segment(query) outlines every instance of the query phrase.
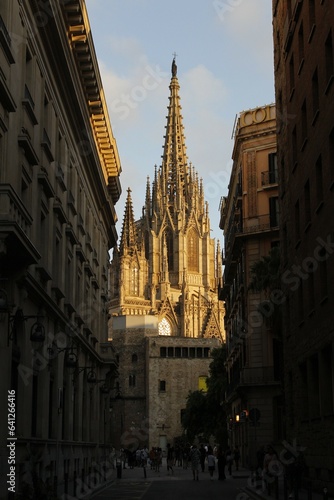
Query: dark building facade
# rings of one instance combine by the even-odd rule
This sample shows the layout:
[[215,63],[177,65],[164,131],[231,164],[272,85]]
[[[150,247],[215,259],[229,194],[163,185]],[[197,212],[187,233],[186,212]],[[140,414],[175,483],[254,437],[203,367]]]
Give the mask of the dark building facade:
[[334,198],[334,3],[327,0],[273,0],[274,54],[277,118],[278,164],[280,193],[281,285],[285,295],[283,310],[283,320],[286,436],[292,442],[296,440],[297,445],[303,449],[306,465],[306,474],[318,487],[327,487],[333,494],[334,484],[334,399],[333,395],[334,365],[333,361],[334,337],[334,220],[333,216]]
[[[44,2],[9,0],[1,0],[0,5],[0,329],[0,361],[1,365],[0,400],[2,410],[8,405],[12,417],[8,428],[7,410],[1,411],[0,424],[1,464],[1,499],[14,492],[24,498],[37,498],[37,486],[45,488],[52,497],[65,492],[78,498],[84,485],[90,483],[95,464],[104,461],[110,428],[105,410],[108,391],[112,386],[117,370],[114,352],[107,335],[107,309],[109,250],[117,241],[115,205],[120,195],[120,162],[109,118],[85,5],[81,0]],[[13,437],[12,450],[7,447],[7,437]],[[7,461],[11,451],[13,462]],[[6,483],[11,472],[11,484]]]

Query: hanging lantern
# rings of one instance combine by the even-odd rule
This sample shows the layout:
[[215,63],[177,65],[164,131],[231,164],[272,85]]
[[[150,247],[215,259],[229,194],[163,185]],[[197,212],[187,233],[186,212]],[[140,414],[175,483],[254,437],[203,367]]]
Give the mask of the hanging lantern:
[[45,338],[45,329],[43,325],[39,322],[38,321],[31,326],[30,336],[30,340],[33,342],[44,342]]

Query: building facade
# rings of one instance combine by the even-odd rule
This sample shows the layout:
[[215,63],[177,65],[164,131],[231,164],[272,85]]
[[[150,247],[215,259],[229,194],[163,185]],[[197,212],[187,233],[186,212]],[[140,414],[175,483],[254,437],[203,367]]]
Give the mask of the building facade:
[[274,44],[278,142],[278,165],[280,182],[281,244],[281,275],[285,297],[283,325],[285,393],[287,439],[294,441],[303,450],[306,466],[305,474],[316,487],[327,488],[332,495],[334,491],[334,398],[333,394],[334,366],[333,359],[334,337],[334,290],[332,285],[334,277],[333,241],[334,235],[333,209],[334,205],[334,48],[334,4],[326,0],[292,1],[274,0],[273,6]]
[[128,193],[119,248],[115,248],[111,265],[110,335],[119,358],[119,379],[121,397],[113,403],[119,428],[114,442],[130,449],[145,444],[166,449],[166,444],[182,434],[181,417],[189,391],[197,390],[208,374],[211,349],[220,346],[223,339],[223,305],[218,303],[217,288],[221,281],[222,270],[219,243],[216,250],[214,241],[210,236],[210,223],[207,204],[204,199],[203,184],[194,168],[188,163],[183,129],[176,64],[173,60],[166,131],[162,165],[155,169],[152,187],[148,179],[142,217],[135,222],[130,189]]
[[[11,0],[2,0],[0,6],[0,319],[1,404],[5,406],[10,393],[10,407],[15,409],[15,420],[7,428],[7,411],[1,412],[1,498],[7,498],[8,488],[27,499],[40,484],[50,491],[79,496],[83,483],[88,484],[95,465],[105,457],[110,423],[105,412],[108,390],[112,387],[117,371],[117,365],[107,330],[108,250],[115,245],[117,238],[115,205],[120,195],[120,162],[109,118],[85,5],[82,0],[40,2]],[[8,435],[15,437],[14,450],[6,448]],[[9,453],[15,453],[14,466],[8,462]]]
[[280,345],[280,340],[271,327],[265,304],[268,298],[265,292],[250,290],[252,266],[263,257],[268,255],[273,246],[278,245],[279,239],[278,187],[276,153],[276,113],[274,104],[242,112],[238,117],[234,134],[233,165],[230,179],[228,196],[222,199],[220,228],[224,231],[225,244],[223,264],[224,268],[223,286],[218,295],[225,302],[225,324],[227,348],[227,358],[228,386],[225,397],[227,407],[230,442],[231,447],[238,445],[245,465],[254,467],[257,463],[256,454],[259,447],[277,440],[280,436],[281,418],[280,414],[281,398],[281,385],[278,365]]

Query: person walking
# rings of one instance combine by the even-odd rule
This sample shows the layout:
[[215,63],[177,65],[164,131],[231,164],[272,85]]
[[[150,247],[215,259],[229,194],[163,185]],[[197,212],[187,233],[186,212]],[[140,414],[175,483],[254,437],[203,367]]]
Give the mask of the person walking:
[[201,457],[200,452],[197,447],[196,445],[193,445],[190,452],[190,458],[192,470],[193,478],[193,480],[199,480],[199,473],[200,461]]
[[267,491],[269,496],[271,493],[272,485],[277,477],[277,473],[276,471],[278,462],[278,458],[277,454],[271,445],[268,445],[267,448],[266,453],[264,457],[263,470],[263,476]]
[[232,452],[230,448],[228,448],[226,452],[226,459],[228,470],[230,477],[232,474],[232,468],[233,460],[233,456]]
[[210,474],[210,479],[213,480],[213,474],[215,470],[216,460],[215,455],[214,457],[213,451],[211,447],[209,447],[208,452],[207,458],[209,474]]
[[170,469],[172,474],[174,473],[173,469],[174,461],[174,448],[169,445],[171,444],[167,444],[167,472],[168,474]]
[[234,460],[236,468],[237,472],[238,470],[239,463],[240,457],[240,453],[238,445],[236,445],[234,449],[233,456],[234,454]]
[[221,445],[219,445],[217,451],[217,456],[218,476],[218,480],[225,480],[226,478],[225,471],[226,463],[226,459],[225,454],[223,450]]
[[201,469],[203,473],[205,470],[205,459],[207,455],[205,448],[203,444],[203,442],[200,446],[200,451],[199,449],[201,456]]

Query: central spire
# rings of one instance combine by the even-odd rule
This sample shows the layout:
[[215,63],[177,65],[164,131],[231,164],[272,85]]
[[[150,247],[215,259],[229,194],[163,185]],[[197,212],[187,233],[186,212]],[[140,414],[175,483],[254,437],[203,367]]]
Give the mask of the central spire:
[[174,207],[179,210],[186,200],[183,198],[187,196],[186,189],[188,170],[184,131],[182,120],[180,100],[179,93],[180,87],[177,76],[177,67],[174,56],[172,63],[172,76],[169,88],[170,92],[167,121],[164,149],[162,159],[162,184],[163,194],[169,207]]

